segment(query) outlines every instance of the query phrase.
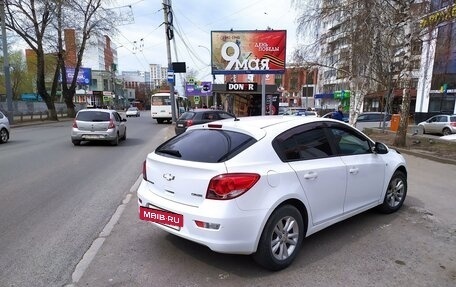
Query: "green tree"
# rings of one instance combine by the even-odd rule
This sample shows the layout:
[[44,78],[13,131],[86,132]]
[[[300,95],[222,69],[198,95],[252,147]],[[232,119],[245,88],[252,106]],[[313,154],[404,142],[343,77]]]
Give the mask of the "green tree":
[[58,120],[54,102],[54,95],[50,95],[46,88],[46,77],[45,64],[46,52],[49,47],[49,38],[46,38],[48,29],[53,19],[53,12],[55,9],[55,1],[51,0],[42,0],[38,1],[32,0],[27,1],[17,0],[7,0],[5,20],[6,26],[13,31],[24,40],[29,47],[34,51],[36,58],[36,65],[34,68],[36,72],[36,88],[38,93],[42,98],[46,104],[49,114],[51,120]]

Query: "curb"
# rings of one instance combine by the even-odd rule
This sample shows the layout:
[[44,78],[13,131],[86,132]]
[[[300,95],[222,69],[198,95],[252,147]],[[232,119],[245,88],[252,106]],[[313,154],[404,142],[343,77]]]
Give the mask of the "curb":
[[392,149],[394,149],[402,153],[418,157],[434,161],[442,163],[456,165],[456,160],[451,159],[447,158],[438,157],[433,155],[429,155],[425,153],[421,152],[413,151],[406,149],[394,147],[389,147]]

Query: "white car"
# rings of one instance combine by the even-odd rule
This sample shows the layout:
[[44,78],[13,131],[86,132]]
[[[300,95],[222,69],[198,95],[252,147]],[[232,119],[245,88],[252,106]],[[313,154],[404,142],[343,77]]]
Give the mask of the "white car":
[[170,233],[209,247],[213,251],[223,253],[252,254],[257,263],[270,270],[279,270],[288,266],[298,254],[304,238],[335,223],[375,207],[385,213],[395,212],[402,206],[407,192],[407,175],[406,162],[401,154],[381,143],[374,142],[358,130],[340,121],[316,117],[257,116],[223,120],[189,127],[186,132],[174,137],[162,144],[147,156],[143,166],[143,179],[137,191],[140,219],[151,222]]
[[127,109],[126,113],[126,117],[134,116],[135,117],[140,117],[140,112],[138,108],[136,107],[131,107]]
[[8,119],[0,110],[0,143],[5,143],[9,140],[10,134],[10,124]]

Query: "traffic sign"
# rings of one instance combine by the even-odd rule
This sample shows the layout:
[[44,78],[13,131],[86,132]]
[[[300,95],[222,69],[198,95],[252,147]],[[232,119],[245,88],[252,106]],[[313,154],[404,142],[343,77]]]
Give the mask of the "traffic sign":
[[174,71],[172,70],[168,70],[167,75],[167,81],[170,83],[174,83]]

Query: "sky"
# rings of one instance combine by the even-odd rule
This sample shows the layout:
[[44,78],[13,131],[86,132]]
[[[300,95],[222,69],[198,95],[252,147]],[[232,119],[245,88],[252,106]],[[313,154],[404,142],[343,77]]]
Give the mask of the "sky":
[[[289,61],[297,41],[296,32],[296,11],[291,5],[291,0],[229,0],[225,1],[213,0],[173,0],[171,4],[173,12],[173,25],[175,29],[174,38],[171,43],[172,62],[186,62],[187,70],[191,69],[197,71],[199,80],[211,80],[210,59],[211,31],[240,30],[265,30],[269,27],[275,30],[287,30],[287,62]],[[113,10],[122,15],[126,21],[120,21],[118,27],[120,33],[111,38],[117,47],[119,71],[149,71],[149,64],[159,64],[167,67],[168,60],[166,49],[163,4],[163,0],[117,0]]]

